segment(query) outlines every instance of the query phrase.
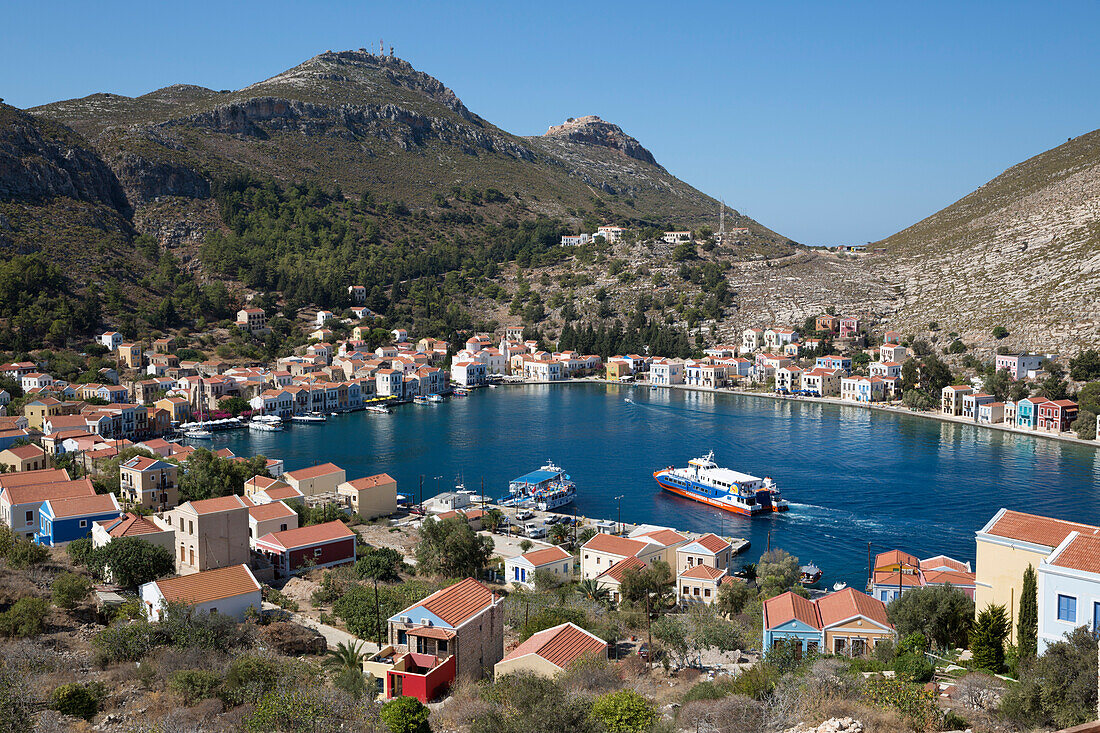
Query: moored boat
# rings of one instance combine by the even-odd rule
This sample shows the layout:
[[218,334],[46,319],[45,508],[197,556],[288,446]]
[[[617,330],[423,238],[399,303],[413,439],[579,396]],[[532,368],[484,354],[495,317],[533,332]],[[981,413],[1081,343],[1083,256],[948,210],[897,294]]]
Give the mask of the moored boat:
[[569,504],[575,500],[577,489],[575,484],[563,470],[552,462],[548,463],[537,470],[528,473],[509,482],[509,496],[502,498],[500,502],[505,505],[513,505],[519,503],[529,504],[541,511],[550,511]]
[[295,415],[290,418],[290,421],[297,424],[315,424],[327,422],[327,417],[322,414],[312,412],[300,415]]
[[416,404],[421,404],[423,405],[430,404],[430,402],[426,396],[418,395],[413,396],[413,402]]
[[808,564],[800,567],[800,581],[803,586],[811,586],[819,582],[822,576],[822,570],[812,562]]
[[393,411],[391,409],[383,405],[367,405],[364,409],[368,411],[380,414],[389,414]]
[[252,417],[248,424],[249,429],[260,432],[279,432],[283,430],[283,425],[280,417],[272,415],[261,415]]
[[183,434],[186,439],[193,440],[212,440],[213,436],[212,432],[208,430],[198,428],[185,431]]
[[781,498],[773,481],[769,478],[765,479],[718,466],[713,459],[713,452],[709,452],[704,456],[690,460],[687,468],[668,467],[654,472],[653,477],[661,487],[671,493],[731,512],[748,516],[775,511],[785,511],[788,507],[787,502]]

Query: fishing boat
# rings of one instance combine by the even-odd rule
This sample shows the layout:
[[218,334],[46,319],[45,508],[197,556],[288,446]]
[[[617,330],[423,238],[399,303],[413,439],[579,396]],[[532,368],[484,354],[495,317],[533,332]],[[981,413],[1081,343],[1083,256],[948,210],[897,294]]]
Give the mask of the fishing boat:
[[460,398],[468,396],[469,392],[468,388],[460,387],[455,387],[453,390],[453,395]]
[[184,437],[190,440],[212,440],[213,434],[211,431],[200,428],[197,428],[188,430],[183,433]]
[[800,567],[800,581],[803,586],[811,586],[819,582],[822,576],[822,570],[816,564],[811,563]]
[[391,414],[393,410],[383,405],[367,405],[364,409],[368,411],[380,414]]
[[431,404],[427,396],[415,395],[413,398],[413,403],[418,404],[424,405]]
[[317,424],[327,422],[327,417],[321,413],[312,412],[301,415],[295,415],[290,418],[290,421],[297,424]]
[[281,432],[284,428],[280,417],[272,415],[261,415],[252,417],[248,424],[250,430],[261,432]]
[[537,470],[528,473],[509,482],[509,496],[502,498],[500,503],[507,505],[526,504],[533,506],[541,511],[550,511],[569,504],[575,500],[577,490],[575,484],[563,470],[552,462],[548,463]]
[[669,467],[655,471],[653,475],[659,486],[671,493],[734,513],[749,516],[775,511],[784,511],[788,509],[787,501],[780,497],[773,481],[769,478],[762,478],[717,466],[712,451],[701,457],[690,460],[687,468]]

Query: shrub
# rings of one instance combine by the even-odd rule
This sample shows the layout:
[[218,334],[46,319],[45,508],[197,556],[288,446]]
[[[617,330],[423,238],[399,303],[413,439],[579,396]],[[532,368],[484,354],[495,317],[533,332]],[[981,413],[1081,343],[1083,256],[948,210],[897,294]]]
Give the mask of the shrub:
[[682,701],[685,705],[690,702],[716,700],[729,696],[732,692],[733,681],[728,677],[720,677],[714,680],[704,680],[693,685],[685,695]]
[[873,679],[868,681],[863,694],[864,700],[870,705],[884,709],[893,709],[903,716],[915,730],[931,730],[940,719],[940,714],[934,700],[933,693],[925,690],[921,687],[899,679]]
[[47,559],[49,553],[46,547],[22,538],[17,538],[6,555],[9,565],[14,569],[22,569],[39,564]]
[[367,680],[364,675],[360,670],[350,669],[343,669],[334,677],[333,682],[335,687],[344,691],[354,698],[358,699],[363,696],[368,687]]
[[106,694],[100,683],[81,684],[76,682],[62,685],[54,689],[50,695],[50,708],[58,711],[63,714],[90,720],[98,713],[100,703]]
[[652,703],[636,691],[629,689],[624,689],[619,691],[605,694],[594,700],[591,714],[604,725],[609,733],[641,733],[650,729],[657,719],[657,714]]
[[678,728],[696,731],[737,731],[737,733],[759,733],[764,730],[764,707],[762,703],[742,696],[734,695],[715,700],[698,700],[684,704],[677,719]]
[[157,644],[154,626],[143,619],[134,622],[115,625],[102,630],[92,639],[92,645],[95,652],[97,663],[102,666],[117,662],[142,660]]
[[94,548],[93,541],[89,538],[80,538],[69,543],[66,547],[66,552],[74,564],[83,566],[87,564]]
[[103,579],[108,579],[125,587],[134,587],[174,573],[174,560],[169,550],[136,537],[122,537],[90,552],[87,564],[94,574]]
[[1004,606],[990,604],[980,612],[975,622],[971,640],[974,667],[996,673],[1003,669],[1005,656],[1004,645],[1010,629]]
[[930,681],[934,672],[934,668],[921,653],[905,653],[898,655],[894,662],[893,668],[899,676],[903,676],[914,682],[923,683]]
[[431,728],[428,721],[430,710],[415,698],[405,696],[396,698],[383,705],[380,713],[380,717],[391,733],[431,733]]
[[6,611],[0,614],[0,635],[8,637],[25,637],[36,636],[44,630],[46,617],[49,610],[49,605],[45,600],[37,598],[24,598],[17,601]]
[[1066,634],[1066,639],[1050,645],[1044,654],[1023,667],[1018,684],[1010,687],[1004,696],[1000,709],[1010,719],[1027,726],[1071,727],[1094,719],[1097,701],[1097,642],[1087,627],[1080,627]]
[[222,694],[228,703],[237,704],[256,699],[274,690],[281,676],[281,666],[277,659],[247,653],[234,659],[227,672]]
[[780,671],[770,663],[762,662],[744,671],[734,679],[730,689],[733,693],[759,700],[764,700],[775,688],[781,677]]
[[200,700],[215,697],[221,682],[221,675],[212,671],[197,669],[175,671],[169,678],[168,683],[169,690],[179,696],[187,706],[193,705]]
[[328,712],[317,697],[306,690],[294,689],[282,689],[264,694],[259,700],[245,721],[245,730],[257,733],[266,733],[270,731],[283,731],[289,733],[310,733],[321,729],[321,722],[328,717]]
[[86,599],[90,592],[92,587],[90,579],[81,574],[69,572],[62,572],[54,580],[52,587],[52,596],[54,604],[65,609],[70,609]]

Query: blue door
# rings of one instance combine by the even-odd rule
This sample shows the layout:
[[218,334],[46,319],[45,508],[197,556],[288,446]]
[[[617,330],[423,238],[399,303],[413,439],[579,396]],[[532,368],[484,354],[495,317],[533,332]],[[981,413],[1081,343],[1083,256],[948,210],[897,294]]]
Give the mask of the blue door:
[[1100,602],[1094,602],[1093,620],[1093,624],[1092,629],[1095,634],[1100,630]]

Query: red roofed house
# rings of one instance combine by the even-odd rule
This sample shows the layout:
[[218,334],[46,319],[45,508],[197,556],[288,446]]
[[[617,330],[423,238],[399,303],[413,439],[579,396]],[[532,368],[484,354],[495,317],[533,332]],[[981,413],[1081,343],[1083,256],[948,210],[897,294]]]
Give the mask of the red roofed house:
[[382,681],[380,692],[384,697],[411,696],[425,702],[438,698],[458,676],[474,679],[486,676],[503,657],[503,636],[504,616],[503,599],[474,579],[468,578],[425,598],[388,619],[390,643],[364,662],[364,670]]
[[[62,499],[80,496],[90,496],[96,493],[89,479],[69,480],[67,472],[60,470],[45,470],[11,475],[0,475],[0,520],[17,534],[27,539],[33,539],[40,526],[39,511],[42,503],[50,499]],[[29,481],[17,482],[17,477],[36,478],[39,482]]]
[[163,524],[160,519],[154,516],[146,517],[131,512],[127,512],[118,518],[95,522],[92,528],[92,534],[93,546],[98,547],[104,546],[115,539],[126,537],[136,537],[156,545],[164,547],[170,552],[174,552],[174,529]]
[[298,490],[307,497],[336,492],[340,484],[346,481],[345,471],[332,463],[327,463],[284,473],[280,478],[291,487]]
[[387,474],[383,473],[340,483],[337,488],[337,494],[349,501],[351,509],[365,519],[388,516],[396,512],[397,506],[397,482]]
[[1066,633],[1083,625],[1095,633],[1100,623],[1100,528],[1089,531],[1073,530],[1062,541],[1037,567],[1038,611],[1038,648],[1040,655],[1052,644],[1063,639]]
[[47,461],[45,451],[36,444],[24,444],[0,451],[0,465],[5,465],[12,472],[23,472],[47,469]]
[[175,530],[177,549],[174,553],[177,573],[184,574],[248,563],[250,559],[248,531],[248,505],[241,497],[234,495],[203,500],[186,502],[164,513],[163,520]]
[[908,590],[921,587],[951,585],[962,590],[970,597],[974,596],[975,580],[970,564],[941,555],[921,561],[910,554],[897,549],[877,554],[874,564],[871,595],[884,603],[889,603]]
[[258,539],[269,534],[295,529],[299,526],[299,518],[297,512],[282,501],[278,501],[261,504],[253,504],[246,498],[246,503],[252,504],[248,507],[249,519],[249,539],[251,548],[255,550],[255,544]]
[[120,492],[123,499],[147,509],[163,511],[178,504],[178,466],[161,460],[140,456],[136,456],[119,465],[120,477]]
[[1041,431],[1058,433],[1069,431],[1072,423],[1076,420],[1078,413],[1078,404],[1071,400],[1064,399],[1062,400],[1048,401],[1039,405],[1037,409],[1038,414],[1037,427]]
[[[1084,536],[1100,532],[1100,527],[1014,511],[1001,508],[976,535],[975,593],[974,597],[976,609],[980,611],[990,604],[1004,605],[1014,623],[1015,611],[1022,593],[1023,576],[1028,564],[1036,569],[1075,531]],[[1085,610],[1091,619],[1091,607]]]
[[641,538],[633,539],[600,533],[596,535],[581,547],[581,574],[583,579],[597,578],[621,560],[636,556],[644,562],[648,562],[654,559],[664,559],[665,547],[654,540]]
[[763,615],[764,625],[763,641],[765,650],[783,643],[795,643],[796,656],[813,652],[823,652],[840,656],[867,657],[879,642],[885,639],[896,640],[896,631],[888,619],[885,604],[863,593],[848,588],[812,601],[791,592],[787,592],[764,601]]
[[563,583],[572,580],[573,556],[558,546],[551,546],[537,549],[518,556],[507,558],[504,565],[505,582],[512,583],[530,588],[534,587],[535,574],[539,572],[550,573]]
[[512,673],[529,673],[544,677],[553,677],[569,668],[576,662],[585,657],[607,658],[607,642],[574,624],[568,622],[534,634],[506,655],[494,668],[494,676],[498,679],[504,675]]
[[317,567],[328,567],[353,562],[356,558],[356,535],[339,520],[266,534],[255,540],[254,545],[257,552],[269,558],[274,566],[278,575],[285,576]]
[[260,611],[262,599],[261,586],[246,564],[237,565],[154,581],[140,586],[139,593],[149,620],[158,621],[168,603],[187,604],[195,613],[217,613],[243,621],[249,608]]

